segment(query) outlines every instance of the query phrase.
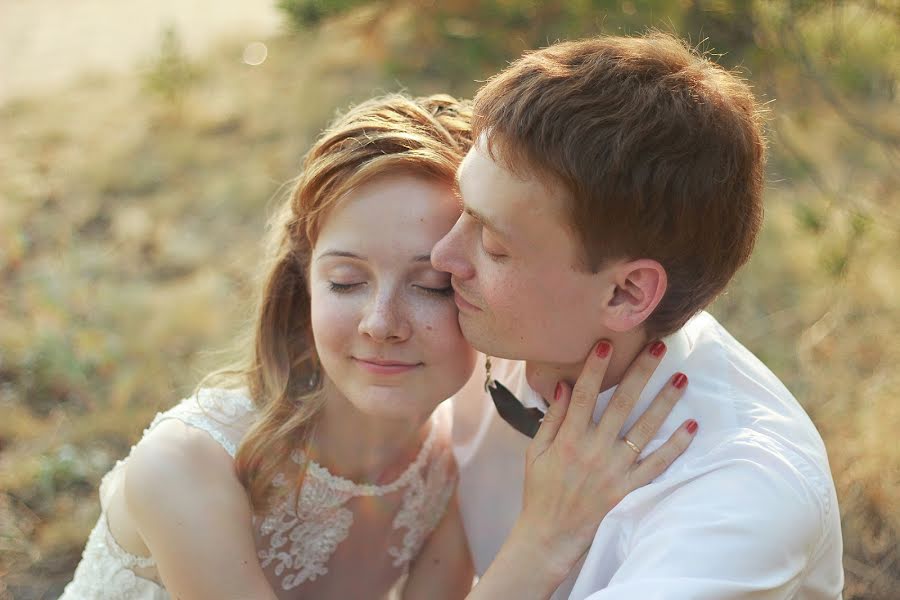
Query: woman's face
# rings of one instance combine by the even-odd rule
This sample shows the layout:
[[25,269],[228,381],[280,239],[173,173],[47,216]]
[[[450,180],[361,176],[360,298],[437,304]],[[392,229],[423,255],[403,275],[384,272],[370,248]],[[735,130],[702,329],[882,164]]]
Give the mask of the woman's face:
[[310,268],[311,319],[316,348],[323,370],[336,389],[358,410],[374,416],[409,419],[428,415],[438,404],[455,393],[468,380],[474,366],[475,354],[462,336],[448,273],[436,271],[430,263],[431,248],[453,225],[459,214],[458,203],[448,186],[407,175],[384,176],[351,192],[327,215],[314,248]]

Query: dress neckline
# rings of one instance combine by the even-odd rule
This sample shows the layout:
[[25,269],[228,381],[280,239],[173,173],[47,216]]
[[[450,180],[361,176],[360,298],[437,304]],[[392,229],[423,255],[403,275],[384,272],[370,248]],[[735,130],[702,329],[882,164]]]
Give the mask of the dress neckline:
[[434,444],[438,428],[436,424],[436,414],[430,420],[430,429],[416,457],[397,478],[386,484],[377,484],[361,483],[333,474],[324,466],[309,458],[304,451],[297,449],[292,452],[291,459],[296,463],[300,465],[306,464],[307,475],[312,477],[324,483],[333,489],[351,497],[364,496],[383,496],[394,492],[408,485],[422,469],[426,462]]

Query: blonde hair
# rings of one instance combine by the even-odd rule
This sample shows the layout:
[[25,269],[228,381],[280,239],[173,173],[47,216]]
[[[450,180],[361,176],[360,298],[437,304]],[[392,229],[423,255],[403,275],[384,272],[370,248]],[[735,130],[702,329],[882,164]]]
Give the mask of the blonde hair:
[[[452,185],[458,165],[471,145],[470,105],[443,94],[418,99],[395,94],[364,101],[336,119],[318,139],[305,157],[291,193],[270,224],[268,240],[270,267],[263,284],[254,327],[252,350],[243,367],[228,372],[247,387],[259,417],[244,437],[235,457],[236,474],[248,493],[254,511],[260,512],[268,505],[274,476],[296,449],[307,449],[323,402],[322,379],[311,332],[310,299],[307,282],[310,257],[323,221],[331,209],[350,191],[379,176],[404,172]],[[297,490],[302,483],[302,472],[296,481]]]

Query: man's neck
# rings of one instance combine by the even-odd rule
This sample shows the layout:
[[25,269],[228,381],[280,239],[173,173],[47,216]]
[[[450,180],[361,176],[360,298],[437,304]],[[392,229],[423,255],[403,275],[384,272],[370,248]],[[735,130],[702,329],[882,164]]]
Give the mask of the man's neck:
[[[574,363],[547,363],[527,360],[526,367],[527,379],[530,386],[549,402],[552,398],[557,381],[562,381],[573,387],[582,371],[584,360]],[[640,352],[646,347],[648,340],[644,332],[629,332],[627,333],[607,336],[613,346],[613,354],[601,387],[601,393],[617,385],[622,379],[628,368]]]

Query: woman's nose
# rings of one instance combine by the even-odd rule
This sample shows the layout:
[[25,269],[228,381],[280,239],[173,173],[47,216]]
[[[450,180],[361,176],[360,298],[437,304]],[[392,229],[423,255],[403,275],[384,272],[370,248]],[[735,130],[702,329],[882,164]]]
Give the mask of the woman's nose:
[[378,294],[368,304],[359,325],[359,332],[378,341],[398,342],[406,339],[410,336],[411,330],[409,320],[406,315],[402,300],[395,293]]

